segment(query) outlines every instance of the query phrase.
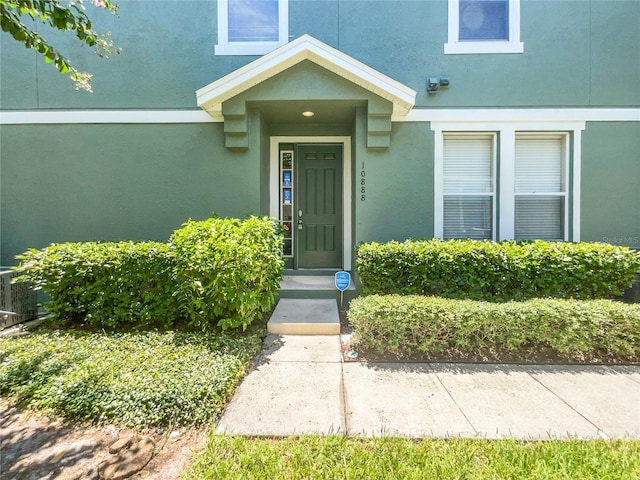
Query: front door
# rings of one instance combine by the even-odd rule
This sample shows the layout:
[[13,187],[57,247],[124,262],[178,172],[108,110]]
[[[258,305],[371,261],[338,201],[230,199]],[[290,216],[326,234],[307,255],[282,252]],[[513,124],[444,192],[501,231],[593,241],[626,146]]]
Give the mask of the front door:
[[297,199],[296,204],[297,244],[297,268],[342,268],[342,230],[343,166],[342,145],[317,145],[298,145],[296,158],[297,162]]

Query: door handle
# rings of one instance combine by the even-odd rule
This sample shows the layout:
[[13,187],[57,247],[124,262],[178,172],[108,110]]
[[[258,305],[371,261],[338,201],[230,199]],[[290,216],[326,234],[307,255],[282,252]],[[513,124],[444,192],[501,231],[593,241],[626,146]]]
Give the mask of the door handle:
[[303,223],[301,219],[299,219],[298,222],[298,230],[302,230],[303,228]]

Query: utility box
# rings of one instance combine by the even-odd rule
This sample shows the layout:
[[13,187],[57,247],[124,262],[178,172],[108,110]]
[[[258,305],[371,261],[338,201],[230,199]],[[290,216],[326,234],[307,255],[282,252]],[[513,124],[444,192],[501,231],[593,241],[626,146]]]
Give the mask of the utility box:
[[29,287],[25,282],[13,283],[13,279],[19,276],[18,272],[11,270],[0,270],[0,329],[4,328],[33,319],[37,318],[37,297],[36,292]]
[[637,272],[635,281],[631,287],[625,291],[624,300],[631,303],[640,303],[640,272]]

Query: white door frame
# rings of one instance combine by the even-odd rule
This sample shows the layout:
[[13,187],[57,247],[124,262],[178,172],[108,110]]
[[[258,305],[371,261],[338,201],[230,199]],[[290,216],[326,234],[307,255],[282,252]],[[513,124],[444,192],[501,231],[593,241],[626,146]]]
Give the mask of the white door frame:
[[351,136],[271,136],[270,141],[269,190],[270,194],[270,205],[269,210],[271,217],[279,218],[279,191],[280,187],[279,170],[279,155],[278,148],[280,143],[313,143],[320,144],[324,143],[343,144],[343,216],[343,270],[351,270],[352,254],[352,200],[352,192],[351,169],[352,162],[351,153]]

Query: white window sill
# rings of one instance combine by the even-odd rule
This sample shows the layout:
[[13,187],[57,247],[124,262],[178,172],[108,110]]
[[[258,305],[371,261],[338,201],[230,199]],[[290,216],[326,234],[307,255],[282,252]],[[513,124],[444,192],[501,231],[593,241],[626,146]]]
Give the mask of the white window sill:
[[244,42],[242,43],[235,43],[219,44],[215,46],[215,55],[263,55],[268,53],[282,45],[280,42]]
[[503,54],[524,53],[524,44],[520,42],[494,41],[484,41],[482,42],[464,42],[448,43],[444,44],[444,54]]

